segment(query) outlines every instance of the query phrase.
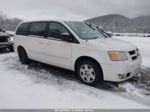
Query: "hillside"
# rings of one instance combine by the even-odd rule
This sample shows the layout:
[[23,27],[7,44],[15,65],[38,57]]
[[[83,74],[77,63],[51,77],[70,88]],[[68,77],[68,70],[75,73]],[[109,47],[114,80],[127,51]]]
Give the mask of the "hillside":
[[107,15],[94,18],[87,20],[86,21],[94,24],[99,26],[103,26],[107,31],[118,32],[125,32],[130,33],[134,32],[138,33],[136,32],[141,33],[150,33],[150,16],[142,16],[134,18],[131,19],[122,15],[114,14],[110,14],[112,15]]

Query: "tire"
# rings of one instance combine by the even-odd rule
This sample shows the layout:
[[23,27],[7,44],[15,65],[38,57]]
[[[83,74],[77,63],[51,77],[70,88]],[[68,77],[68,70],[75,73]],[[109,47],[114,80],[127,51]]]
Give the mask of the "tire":
[[9,46],[9,50],[10,52],[14,52],[14,47],[13,46]]
[[103,78],[101,77],[103,76],[101,68],[98,66],[98,64],[93,61],[82,61],[78,63],[77,68],[77,72],[78,76],[82,83],[83,83],[90,86],[95,86],[102,81]]
[[19,58],[22,64],[29,64],[29,61],[28,56],[24,48],[20,47],[19,49],[18,47],[18,52]]

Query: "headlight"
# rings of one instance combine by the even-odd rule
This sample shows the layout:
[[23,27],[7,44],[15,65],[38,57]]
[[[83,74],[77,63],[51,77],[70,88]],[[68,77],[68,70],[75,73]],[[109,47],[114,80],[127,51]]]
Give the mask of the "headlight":
[[14,41],[14,37],[9,37],[8,40],[8,42],[13,43]]
[[108,53],[110,60],[115,61],[121,61],[128,60],[128,57],[126,52],[121,52],[111,51],[113,52],[108,52]]

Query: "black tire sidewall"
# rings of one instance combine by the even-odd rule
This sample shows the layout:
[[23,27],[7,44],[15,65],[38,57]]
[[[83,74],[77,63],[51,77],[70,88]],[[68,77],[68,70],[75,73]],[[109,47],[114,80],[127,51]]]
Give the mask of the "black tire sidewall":
[[[95,62],[91,61],[82,61],[78,63],[76,71],[79,79],[81,80],[81,82],[87,85],[91,86],[95,86],[102,81],[102,72],[100,67],[99,69],[99,67]],[[88,83],[84,81],[83,80],[80,75],[80,69],[82,65],[85,65],[83,64],[87,64],[91,66],[92,66],[95,72],[96,77],[94,81],[92,83]]]
[[19,47],[18,52],[19,58],[22,64],[28,64],[29,62],[28,56],[25,50],[26,49],[20,48]]

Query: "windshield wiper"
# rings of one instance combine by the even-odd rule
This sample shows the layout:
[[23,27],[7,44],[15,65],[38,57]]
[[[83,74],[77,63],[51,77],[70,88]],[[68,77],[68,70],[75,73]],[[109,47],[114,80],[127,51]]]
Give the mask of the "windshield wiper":
[[99,38],[99,35],[98,37],[90,38],[81,38],[84,40],[93,40]]
[[103,35],[104,35],[105,38],[108,38],[109,34],[103,30],[98,27],[98,26],[91,23],[85,22],[85,24],[86,24],[93,29],[98,31]]

